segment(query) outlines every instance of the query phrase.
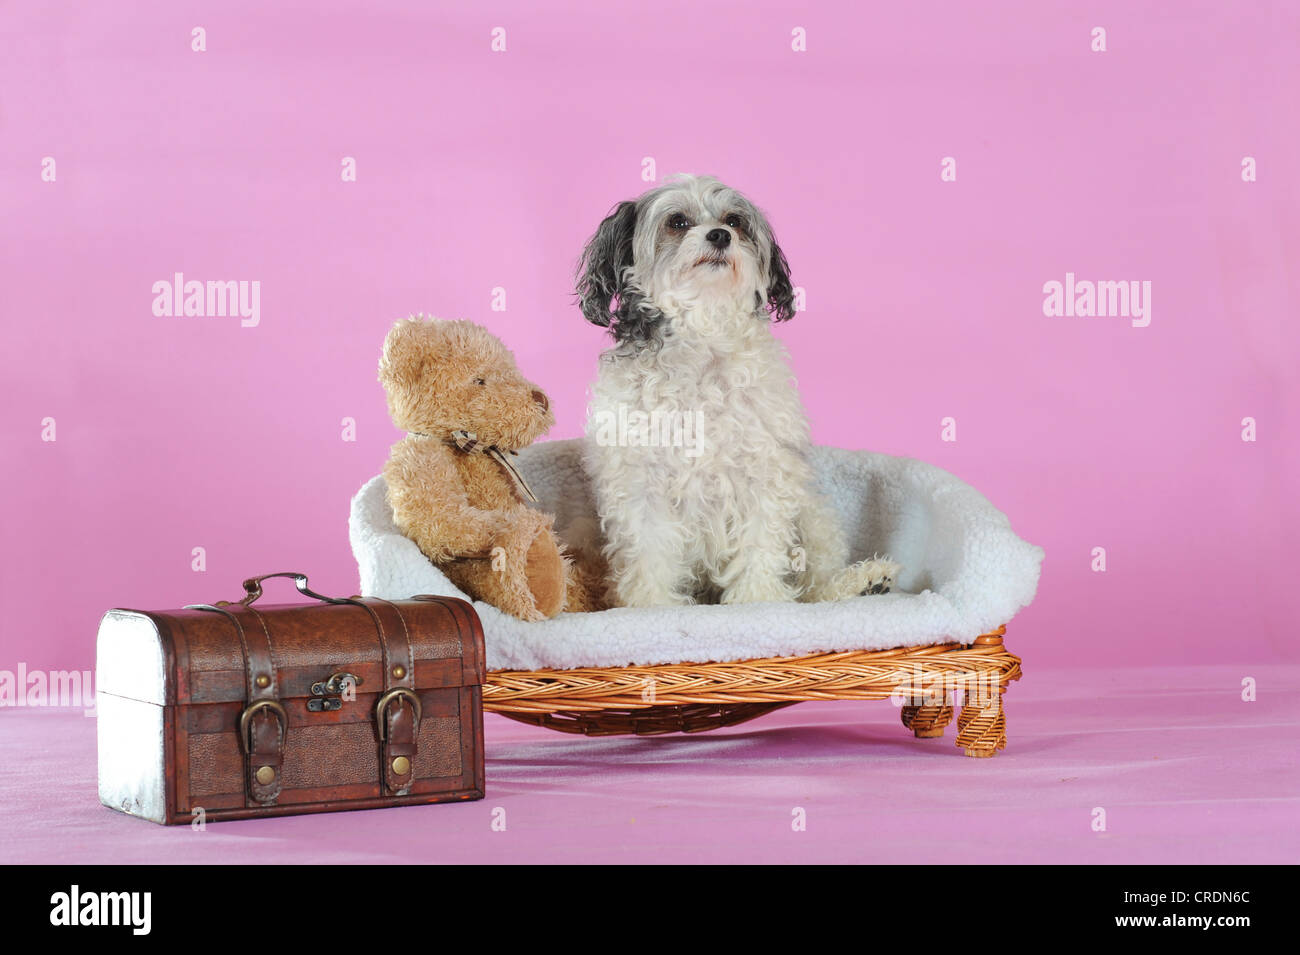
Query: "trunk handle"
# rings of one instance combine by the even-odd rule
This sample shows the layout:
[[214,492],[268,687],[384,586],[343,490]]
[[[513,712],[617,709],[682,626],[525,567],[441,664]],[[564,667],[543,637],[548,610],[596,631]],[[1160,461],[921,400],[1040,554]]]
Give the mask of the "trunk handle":
[[[254,577],[244,580],[242,585],[246,593],[245,597],[237,602],[243,606],[249,606],[261,597],[263,592],[262,581],[270,578],[281,577],[292,578],[298,591],[307,597],[331,604],[344,604],[353,602],[348,598],[334,598],[317,593],[309,588],[307,575],[295,572],[278,572]],[[229,601],[219,601],[217,605],[229,604]]]

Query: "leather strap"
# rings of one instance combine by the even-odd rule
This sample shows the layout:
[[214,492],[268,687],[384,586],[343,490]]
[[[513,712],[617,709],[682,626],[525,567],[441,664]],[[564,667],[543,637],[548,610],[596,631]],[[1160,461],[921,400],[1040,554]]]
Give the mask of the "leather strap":
[[288,724],[287,713],[278,700],[278,681],[272,657],[269,632],[262,614],[242,604],[220,605],[192,605],[192,608],[220,613],[230,619],[236,629],[244,662],[246,684],[245,695],[247,703],[240,715],[238,724],[240,743],[245,759],[247,801],[249,806],[273,806],[282,790],[283,753]]
[[399,608],[391,602],[380,598],[353,598],[352,602],[367,610],[375,624],[379,637],[383,660],[384,691],[376,707],[376,729],[380,744],[381,773],[384,786],[394,795],[406,795],[414,780],[414,766],[417,753],[421,707],[415,680],[415,664],[409,631]]

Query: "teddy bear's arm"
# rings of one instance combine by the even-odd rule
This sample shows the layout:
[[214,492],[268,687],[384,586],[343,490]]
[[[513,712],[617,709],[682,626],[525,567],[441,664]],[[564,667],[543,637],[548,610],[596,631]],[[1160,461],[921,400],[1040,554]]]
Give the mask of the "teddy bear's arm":
[[461,557],[488,557],[515,522],[505,511],[476,508],[469,504],[460,473],[446,448],[427,442],[414,446],[399,442],[384,469],[389,501],[398,528],[418,545],[425,555],[436,562]]

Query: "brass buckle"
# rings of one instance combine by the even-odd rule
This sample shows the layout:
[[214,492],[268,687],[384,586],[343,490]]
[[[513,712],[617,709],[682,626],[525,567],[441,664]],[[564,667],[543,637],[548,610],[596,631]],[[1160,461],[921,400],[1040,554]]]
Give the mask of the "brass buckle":
[[385,716],[388,705],[394,700],[400,698],[407,699],[415,711],[415,722],[418,727],[421,720],[422,712],[422,705],[417,694],[405,687],[397,687],[386,692],[379,700],[376,706],[376,719],[379,739],[381,743],[386,741],[387,732]]
[[272,710],[280,721],[282,732],[287,732],[288,717],[285,709],[277,700],[259,700],[246,707],[240,715],[239,726],[241,746],[246,754],[252,751],[248,734],[248,723],[251,718],[259,709],[268,708]]

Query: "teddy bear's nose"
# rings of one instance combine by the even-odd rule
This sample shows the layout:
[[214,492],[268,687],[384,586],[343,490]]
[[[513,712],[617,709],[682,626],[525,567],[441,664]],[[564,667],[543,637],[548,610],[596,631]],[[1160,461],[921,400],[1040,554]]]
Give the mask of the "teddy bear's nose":
[[545,410],[549,410],[549,402],[546,395],[541,390],[531,390],[531,398]]

